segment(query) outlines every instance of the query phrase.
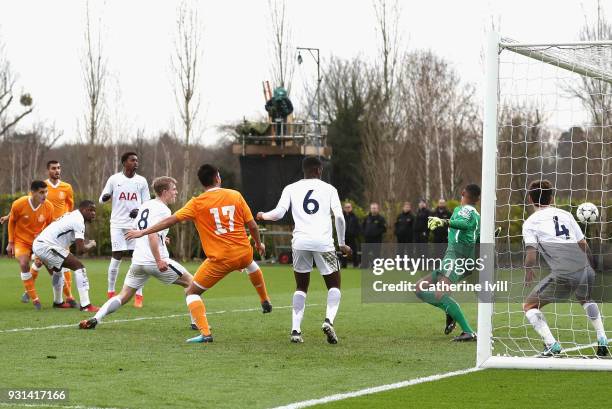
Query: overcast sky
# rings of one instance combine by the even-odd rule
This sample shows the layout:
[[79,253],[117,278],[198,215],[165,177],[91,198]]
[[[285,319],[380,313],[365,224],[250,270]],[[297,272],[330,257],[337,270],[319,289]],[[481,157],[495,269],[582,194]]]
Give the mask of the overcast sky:
[[[35,102],[35,113],[22,123],[22,129],[31,126],[33,121],[53,122],[65,132],[63,142],[77,137],[77,122],[83,118],[85,98],[80,61],[84,47],[85,2],[73,0],[0,0],[0,36],[13,69],[19,75],[18,89],[31,93]],[[451,62],[464,80],[475,84],[479,88],[483,74],[481,55],[486,30],[493,21],[500,24],[502,34],[524,42],[575,41],[586,16],[593,21],[596,14],[596,1],[521,0],[507,1],[472,0],[468,1],[439,0],[435,1],[402,1],[401,29],[405,46],[411,49],[427,48]],[[100,0],[91,2],[92,18],[102,22],[102,42],[113,79],[107,96],[108,112],[120,116],[133,135],[137,129],[144,129],[146,136],[174,127],[177,110],[171,84],[170,58],[176,26],[175,18],[178,1]],[[216,128],[219,124],[265,115],[261,81],[270,78],[269,13],[266,0],[195,1],[203,27],[203,52],[200,88],[202,96],[201,122],[202,142],[211,143],[218,137]],[[289,0],[287,4],[294,45],[320,48],[323,68],[331,55],[348,58],[360,55],[370,59],[375,58],[378,46],[372,2],[368,0],[320,0],[296,1]],[[303,81],[314,81],[317,69],[313,59],[305,56],[303,65],[297,66],[294,76],[294,100],[298,100]]]

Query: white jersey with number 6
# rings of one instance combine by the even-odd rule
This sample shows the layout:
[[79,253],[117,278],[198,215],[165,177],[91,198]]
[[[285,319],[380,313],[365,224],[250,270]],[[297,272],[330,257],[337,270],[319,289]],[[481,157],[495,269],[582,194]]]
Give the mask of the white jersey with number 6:
[[577,244],[585,237],[571,213],[555,207],[547,207],[536,211],[524,222],[522,230],[523,238],[526,247],[536,248],[544,258],[553,272],[559,274],[576,272],[588,266],[588,262],[585,254]]
[[[157,223],[163,219],[171,215],[171,212],[167,205],[157,199],[152,199],[144,203],[140,208],[137,216],[133,223],[136,229],[143,230]],[[152,253],[149,242],[148,236],[144,236],[135,240],[135,246],[132,258],[132,264],[139,265],[156,265],[156,260]],[[169,253],[165,243],[165,239],[168,233],[168,229],[155,233],[158,238],[159,250],[161,259],[169,259]]]
[[[298,181],[285,187],[275,211],[284,213],[291,209],[295,225],[293,233],[292,248],[296,250],[305,250],[321,252],[335,251],[331,216],[342,217],[342,208],[336,188],[320,179],[312,178]],[[343,239],[341,244],[345,244]]]

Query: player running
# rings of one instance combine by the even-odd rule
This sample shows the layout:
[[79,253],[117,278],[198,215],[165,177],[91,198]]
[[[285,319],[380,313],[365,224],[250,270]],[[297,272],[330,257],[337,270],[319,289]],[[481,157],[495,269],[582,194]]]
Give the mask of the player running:
[[186,341],[190,343],[205,343],[214,341],[207,320],[205,306],[200,296],[205,291],[211,288],[220,280],[233,271],[246,269],[250,280],[258,293],[264,314],[271,312],[272,308],[261,269],[253,259],[253,251],[244,226],[247,226],[260,254],[265,256],[265,246],[261,243],[257,224],[253,219],[251,211],[239,191],[221,188],[221,178],[217,168],[206,163],[199,168],[198,177],[205,190],[198,196],[193,198],[174,214],[143,230],[132,230],[126,234],[126,239],[131,240],[167,229],[176,223],[188,220],[194,221],[202,246],[207,258],[200,266],[186,292],[186,301],[190,312],[201,334]]
[[542,356],[559,355],[562,351],[561,345],[554,337],[541,310],[543,306],[555,302],[567,302],[572,292],[583,307],[588,318],[596,332],[598,343],[597,356],[608,356],[608,343],[598,305],[592,301],[591,296],[595,274],[590,262],[591,258],[590,251],[584,235],[572,215],[568,212],[553,206],[554,190],[549,180],[536,180],[529,185],[529,203],[533,205],[535,211],[523,224],[522,233],[525,246],[525,284],[532,283],[535,276],[534,269],[538,264],[537,257],[538,251],[552,271],[537,284],[524,301],[523,308],[526,317],[544,341],[545,347]]
[[[109,177],[98,202],[103,203],[112,200],[112,210],[110,224],[110,233],[112,249],[112,255],[108,270],[108,300],[115,295],[115,286],[120,266],[124,253],[134,249],[134,242],[124,238],[124,234],[132,228],[133,219],[137,217],[139,205],[150,199],[150,195],[146,178],[136,174],[139,165],[137,153],[127,152],[122,155],[121,160],[123,170]],[[142,288],[138,288],[136,295],[134,306],[140,308],[143,301]]]
[[78,293],[82,311],[95,312],[99,308],[91,304],[89,297],[89,284],[85,268],[81,261],[67,249],[75,242],[77,255],[83,254],[96,246],[96,242],[92,240],[85,241],[84,237],[85,231],[85,223],[89,223],[95,219],[96,213],[95,203],[89,200],[84,200],[79,205],[78,210],[67,213],[46,227],[35,240],[33,244],[34,253],[50,271],[53,275],[52,279],[54,296],[54,303],[61,303],[62,287],[56,284],[63,278],[62,270],[67,269],[74,271]]
[[480,198],[481,190],[477,184],[469,184],[462,190],[460,206],[455,207],[450,220],[433,217],[428,218],[428,229],[434,230],[440,227],[448,226],[448,245],[442,261],[442,266],[452,266],[449,268],[437,270],[415,283],[417,288],[416,295],[423,301],[441,309],[446,312],[446,319],[445,334],[450,334],[458,322],[462,329],[462,333],[452,339],[456,342],[476,341],[476,334],[469,324],[458,303],[448,293],[423,290],[428,286],[441,282],[447,285],[458,283],[472,272],[464,270],[465,263],[456,263],[457,260],[475,259],[475,246],[479,242],[480,232],[480,216],[475,207]]
[[[67,213],[73,211],[74,203],[74,193],[71,185],[64,181],[60,180],[61,172],[61,164],[56,160],[49,160],[47,164],[48,179],[44,180],[48,188],[47,200],[54,206],[53,219],[56,220]],[[64,303],[63,297],[55,297],[54,306],[62,308],[75,308],[78,306],[71,292],[72,280],[71,270],[65,268],[62,275],[62,279],[56,284],[63,288],[63,295],[66,299]],[[32,267],[38,269],[43,264],[38,260],[36,260]]]
[[339,247],[344,254],[351,255],[351,248],[345,245],[345,223],[337,190],[331,185],[321,180],[323,168],[322,162],[317,157],[305,157],[302,164],[304,179],[286,186],[275,209],[265,213],[261,212],[257,213],[257,219],[275,221],[281,219],[290,208],[295,223],[292,242],[294,276],[296,283],[296,290],[293,296],[292,328],[290,336],[291,343],[303,343],[301,324],[305,309],[305,302],[314,261],[328,288],[326,316],[321,328],[330,344],[336,344],[338,339],[333,326],[340,302],[341,296],[340,286],[341,282],[339,262],[335,251],[331,219],[332,213],[334,217]]
[[35,286],[35,281],[39,272],[31,270],[29,264],[32,251],[32,243],[36,237],[53,219],[53,206],[47,199],[47,185],[42,181],[36,180],[31,183],[31,196],[23,196],[13,202],[9,215],[8,226],[8,245],[6,249],[9,257],[15,257],[19,264],[23,283],[26,291],[34,306],[38,310],[42,309]]
[[[175,261],[170,259],[168,250],[166,246],[166,240],[168,228],[157,233],[153,233],[135,240],[135,246],[132,258],[132,263],[126,276],[123,288],[119,294],[109,299],[91,319],[81,321],[79,325],[80,329],[94,329],[106,315],[113,313],[132,298],[138,289],[142,287],[151,276],[155,277],[164,284],[176,284],[186,288],[191,284],[193,278],[184,267]],[[150,225],[155,224],[171,215],[168,205],[175,203],[177,194],[176,180],[170,177],[165,176],[154,179],[152,185],[157,197],[146,202],[139,208],[136,224],[138,228],[144,230]]]

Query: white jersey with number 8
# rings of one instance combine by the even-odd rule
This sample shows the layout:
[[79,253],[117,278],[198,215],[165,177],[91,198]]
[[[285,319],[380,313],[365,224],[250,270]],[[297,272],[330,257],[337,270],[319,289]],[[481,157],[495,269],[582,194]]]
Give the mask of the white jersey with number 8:
[[275,210],[287,212],[290,208],[295,225],[292,242],[292,248],[296,250],[306,250],[322,252],[332,251],[335,249],[334,245],[332,223],[331,216],[342,217],[342,208],[336,188],[322,180],[313,178],[314,179],[303,179],[285,187]]
[[[134,221],[134,228],[143,230],[157,223],[167,217],[171,215],[171,211],[164,203],[157,199],[153,199],[144,203],[139,209],[138,215]],[[139,265],[156,265],[156,260],[152,253],[149,242],[148,236],[144,236],[135,240],[135,246],[132,258],[132,264]],[[165,243],[165,239],[168,233],[168,229],[155,233],[158,238],[159,250],[161,259],[169,259],[169,253]]]

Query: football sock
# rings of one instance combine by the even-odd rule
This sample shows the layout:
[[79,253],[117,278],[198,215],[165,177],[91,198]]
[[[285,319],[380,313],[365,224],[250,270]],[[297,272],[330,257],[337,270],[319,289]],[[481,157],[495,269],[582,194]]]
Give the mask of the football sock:
[[143,295],[143,287],[139,287],[141,288],[138,288],[136,292],[136,296],[138,296],[142,297]]
[[191,294],[186,297],[186,301],[189,311],[202,335],[207,336],[211,334],[209,326],[206,315],[206,309],[204,304],[200,296],[195,294]]
[[115,285],[119,271],[121,260],[116,260],[118,259],[111,258],[108,269],[108,291],[110,292],[114,292],[115,290]]
[[76,285],[79,295],[80,303],[82,307],[88,306],[90,303],[89,294],[88,289],[89,291],[89,284],[85,267],[74,271],[76,281]]
[[34,281],[37,279],[40,267],[35,264],[37,263],[32,263],[30,268],[30,272]]
[[294,292],[293,299],[292,322],[292,331],[294,330],[301,333],[301,324],[304,314],[305,309],[305,305],[306,293],[298,290]]
[[31,273],[28,271],[26,272],[22,272],[21,274],[21,278],[24,284],[25,290],[28,294],[30,298],[33,302],[38,300],[38,296],[36,291],[35,288],[34,280]]
[[70,270],[64,268],[63,270],[62,268],[64,280],[63,289],[63,293],[67,299],[69,299],[74,298],[71,291],[72,281],[72,275]]
[[459,305],[453,298],[446,294],[441,298],[441,299],[445,312],[451,316],[461,327],[463,332],[469,333],[473,333],[475,332],[471,327],[468,322]]
[[52,278],[53,298],[53,302],[57,304],[59,304],[63,303],[62,291],[63,281],[63,277],[61,273],[57,272],[52,274]]
[[529,310],[525,314],[527,319],[542,338],[545,344],[549,346],[557,342],[552,334],[543,314],[539,309],[534,308]]
[[333,287],[328,290],[327,300],[326,317],[333,324],[336,315],[339,307],[341,296],[341,291],[337,288]]
[[474,331],[469,324],[458,303],[451,297],[445,294],[438,300],[434,292],[430,291],[417,291],[417,296],[424,301],[444,311],[454,319],[461,327],[463,332],[474,333]]
[[248,272],[248,276],[253,286],[257,292],[259,296],[261,302],[269,300],[269,298],[266,287],[262,271],[259,268],[253,272]]
[[94,317],[100,323],[105,316],[114,312],[120,308],[122,304],[119,296],[114,296],[106,301]]
[[590,302],[583,305],[583,306],[588,317],[592,325],[596,332],[598,338],[605,338],[607,339],[604,328],[599,309],[597,303]]

